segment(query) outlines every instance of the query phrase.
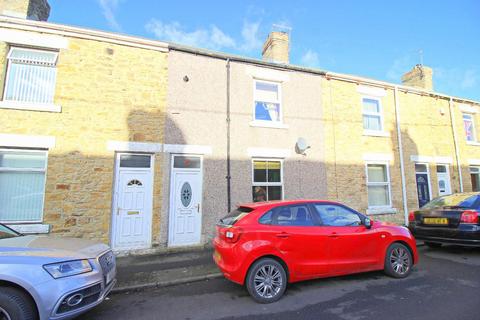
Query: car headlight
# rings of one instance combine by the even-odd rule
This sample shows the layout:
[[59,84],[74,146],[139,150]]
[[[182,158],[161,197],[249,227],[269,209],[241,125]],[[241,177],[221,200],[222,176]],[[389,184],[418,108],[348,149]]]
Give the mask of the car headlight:
[[51,264],[45,265],[43,266],[46,271],[55,279],[60,278],[71,276],[88,272],[90,272],[93,270],[88,260],[79,260],[69,261]]

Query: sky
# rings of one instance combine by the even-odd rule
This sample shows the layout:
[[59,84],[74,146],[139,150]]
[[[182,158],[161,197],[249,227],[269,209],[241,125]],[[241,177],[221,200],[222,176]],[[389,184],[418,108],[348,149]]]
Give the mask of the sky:
[[226,1],[204,0],[200,1],[130,0],[49,0],[51,7],[50,22],[115,32],[172,42],[260,59],[262,45],[269,32],[280,26],[285,30],[289,30],[291,39],[290,60],[292,64],[355,75],[396,83],[400,83],[401,75],[420,62],[434,69],[434,91],[451,95],[480,101],[480,0],[403,0],[399,1],[375,0],[330,0],[306,1],[262,0]]

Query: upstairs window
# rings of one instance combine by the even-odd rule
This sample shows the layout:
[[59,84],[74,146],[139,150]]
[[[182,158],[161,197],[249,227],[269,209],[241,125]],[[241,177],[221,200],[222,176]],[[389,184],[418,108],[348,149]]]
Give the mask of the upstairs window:
[[272,123],[281,123],[282,121],[281,99],[280,90],[280,84],[278,83],[255,80],[254,87],[254,120],[256,121]]
[[363,127],[365,131],[372,131],[379,132],[383,131],[382,120],[382,112],[381,107],[380,100],[372,98],[362,98],[363,118]]
[[47,163],[47,151],[30,151],[0,150],[0,222],[42,222],[43,207],[45,188],[45,178]]
[[23,48],[16,47],[12,47],[7,56],[8,63],[6,80],[3,100],[6,101],[16,103],[43,104],[53,104],[56,78],[56,65],[58,56],[57,52]]
[[470,142],[472,142],[476,141],[475,126],[473,116],[472,114],[463,114],[464,130],[465,130],[466,140]]

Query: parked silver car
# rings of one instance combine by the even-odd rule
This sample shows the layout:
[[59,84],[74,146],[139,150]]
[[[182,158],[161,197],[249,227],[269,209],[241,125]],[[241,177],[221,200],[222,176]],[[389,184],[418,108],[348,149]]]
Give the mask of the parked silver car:
[[0,320],[65,319],[70,319],[88,310],[102,302],[115,284],[116,270],[115,256],[107,245],[87,240],[68,238],[57,238],[46,236],[22,235],[0,223]]

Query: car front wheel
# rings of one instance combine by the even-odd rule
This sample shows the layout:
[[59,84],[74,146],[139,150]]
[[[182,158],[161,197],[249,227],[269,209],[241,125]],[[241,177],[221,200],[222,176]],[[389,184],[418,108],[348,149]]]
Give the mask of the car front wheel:
[[384,263],[384,270],[386,274],[392,277],[397,278],[403,278],[407,277],[410,273],[412,268],[413,262],[412,256],[409,250],[405,245],[398,243],[392,243],[387,250]]
[[20,290],[10,287],[0,287],[0,320],[32,320],[37,319],[35,308],[29,296]]
[[247,275],[246,286],[249,293],[254,300],[260,303],[271,303],[280,299],[285,291],[287,283],[287,278],[285,270],[281,263],[271,258],[264,258],[255,262],[251,267]]

